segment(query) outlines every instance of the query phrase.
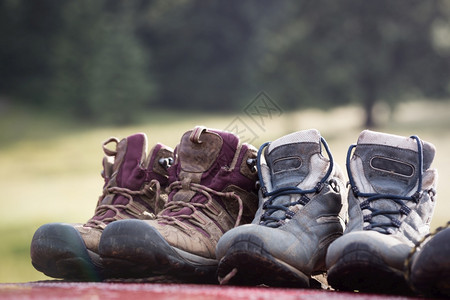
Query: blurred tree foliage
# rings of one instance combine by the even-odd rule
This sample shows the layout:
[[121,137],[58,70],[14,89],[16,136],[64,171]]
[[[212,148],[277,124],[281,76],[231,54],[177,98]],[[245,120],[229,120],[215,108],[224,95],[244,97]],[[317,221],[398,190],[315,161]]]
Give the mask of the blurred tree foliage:
[[84,120],[120,123],[132,122],[134,113],[155,108],[213,111],[238,111],[251,101],[258,91],[265,89],[284,110],[312,106],[324,108],[350,103],[362,104],[366,112],[366,126],[373,126],[373,107],[377,101],[385,101],[393,106],[403,99],[413,97],[446,98],[450,92],[450,3],[445,0],[380,0],[374,1],[352,0],[329,1],[321,0],[245,0],[210,1],[194,0],[75,0],[1,0],[0,5],[0,97],[28,105],[52,110]]
[[[413,97],[447,97],[450,91],[450,3],[445,1],[398,0],[368,1],[346,0],[334,1],[318,0],[293,3],[286,7],[286,13],[290,15],[277,25],[277,29],[272,31],[271,40],[280,39],[271,45],[265,70],[259,74],[270,83],[270,90],[278,90],[279,99],[288,99],[290,107],[302,103],[309,105],[319,102],[323,107],[352,102],[362,104],[366,112],[365,126],[370,127],[374,125],[373,110],[376,102],[382,100],[394,106],[401,99]],[[281,83],[289,82],[287,86]]]

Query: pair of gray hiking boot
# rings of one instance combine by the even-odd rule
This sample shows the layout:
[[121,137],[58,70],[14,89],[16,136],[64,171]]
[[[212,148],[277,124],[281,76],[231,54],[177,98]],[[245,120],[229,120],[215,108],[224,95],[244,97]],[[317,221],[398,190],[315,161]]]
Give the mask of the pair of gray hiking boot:
[[[218,275],[220,283],[241,284],[260,284],[282,286],[309,287],[320,274],[326,274],[328,283],[335,289],[351,291],[355,290],[382,293],[410,293],[409,287],[404,277],[404,263],[415,244],[429,232],[429,226],[435,204],[435,190],[437,171],[430,168],[435,152],[434,146],[415,137],[403,137],[365,130],[360,134],[357,144],[350,147],[347,157],[347,167],[349,182],[348,197],[344,184],[344,176],[334,161],[325,140],[314,129],[288,135],[261,147],[258,156],[258,166],[260,185],[259,193],[260,201],[259,208],[252,223],[230,230],[221,237],[216,249],[216,255],[219,260]],[[328,159],[321,155],[321,143],[328,154]]]
[[[31,244],[31,260],[35,268],[49,276],[69,280],[84,280],[95,281],[116,278],[148,278],[152,281],[215,282],[217,263],[215,256],[215,245],[224,232],[236,226],[250,222],[256,212],[258,201],[255,184],[257,177],[255,166],[256,148],[248,144],[240,142],[238,137],[232,133],[200,127],[196,127],[184,134],[175,150],[158,143],[147,156],[147,137],[143,134],[134,134],[122,140],[111,138],[104,143],[103,176],[105,181],[103,192],[98,201],[94,216],[85,224],[52,223],[43,225],[35,232]],[[116,144],[115,149],[111,149],[111,144]]]

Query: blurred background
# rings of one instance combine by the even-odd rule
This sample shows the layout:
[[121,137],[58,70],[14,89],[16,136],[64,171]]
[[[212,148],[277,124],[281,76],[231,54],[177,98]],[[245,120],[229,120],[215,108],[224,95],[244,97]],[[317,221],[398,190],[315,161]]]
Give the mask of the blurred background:
[[[438,201],[432,224],[433,229],[449,220],[450,144],[450,2],[445,0],[382,0],[374,1],[352,0],[329,1],[319,0],[240,0],[216,1],[186,0],[34,0],[0,0],[0,233],[0,282],[14,282],[49,279],[32,268],[29,256],[29,246],[33,233],[40,225],[50,222],[84,222],[92,216],[102,185],[100,174],[103,154],[100,144],[110,136],[125,137],[136,132],[146,132],[149,137],[149,145],[159,142],[175,147],[183,133],[196,125],[225,129],[239,119],[252,134],[254,146],[297,130],[317,127],[328,142],[336,160],[343,169],[348,146],[356,141],[361,130],[366,128],[407,136],[414,134],[434,144],[437,150],[433,166],[439,170]],[[276,114],[257,106],[255,100],[261,91],[265,92],[270,103],[277,107]],[[257,124],[248,111],[249,107],[256,109],[263,123]]]

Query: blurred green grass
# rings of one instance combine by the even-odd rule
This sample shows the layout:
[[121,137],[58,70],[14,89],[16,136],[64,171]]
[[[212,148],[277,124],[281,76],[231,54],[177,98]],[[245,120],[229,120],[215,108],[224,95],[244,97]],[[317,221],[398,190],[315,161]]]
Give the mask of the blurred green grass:
[[[124,127],[104,126],[93,126],[89,124],[76,124],[48,114],[38,114],[18,109],[14,109],[0,116],[0,238],[0,282],[21,282],[50,279],[32,267],[29,255],[29,245],[33,234],[40,225],[51,222],[84,222],[92,216],[102,186],[101,165],[103,154],[101,147],[102,142],[112,135],[121,138],[137,132],[147,132],[150,147],[157,142],[175,147],[183,133],[197,125],[225,129],[238,115],[206,114],[186,114],[182,112],[157,111],[145,116],[140,116],[137,125]],[[392,114],[381,104],[377,109],[377,119],[383,125],[376,130],[407,136],[414,134],[436,145],[437,151],[433,165],[439,172],[438,199],[434,217],[432,221],[432,229],[448,221],[450,185],[445,183],[450,182],[450,128],[450,102],[417,101],[401,104]],[[265,120],[263,128],[258,127],[245,115],[239,115],[256,133],[255,147],[293,131],[311,128],[317,128],[328,142],[336,162],[344,169],[346,152],[350,144],[355,143],[362,128],[363,112],[359,107],[348,106],[327,111],[309,110],[285,112],[279,117]]]

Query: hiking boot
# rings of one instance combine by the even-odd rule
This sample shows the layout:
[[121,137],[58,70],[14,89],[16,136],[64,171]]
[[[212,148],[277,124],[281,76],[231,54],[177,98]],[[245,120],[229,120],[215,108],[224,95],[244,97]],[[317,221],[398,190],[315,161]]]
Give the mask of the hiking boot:
[[[73,280],[100,280],[105,277],[104,270],[98,254],[98,245],[103,229],[111,222],[123,219],[145,219],[150,218],[162,208],[164,201],[160,195],[160,185],[165,186],[168,180],[168,176],[165,164],[174,158],[172,150],[160,144],[154,146],[147,158],[147,137],[143,134],[136,134],[120,141],[112,137],[103,144],[105,155],[103,161],[103,169],[102,176],[104,180],[103,194],[99,197],[94,216],[84,224],[51,223],[43,225],[35,232],[31,244],[31,257],[33,266],[38,270],[51,277]],[[110,144],[116,144],[115,151],[106,147]]]
[[231,133],[199,127],[186,132],[175,150],[176,156],[175,163],[169,169],[169,197],[164,210],[157,215],[156,220],[143,221],[127,220],[116,222],[108,226],[102,236],[100,243],[100,254],[109,271],[116,273],[118,277],[142,278],[156,276],[181,279],[186,282],[215,282],[215,275],[217,264],[215,249],[217,242],[223,233],[239,225],[251,222],[257,208],[257,198],[255,186],[257,175],[253,162],[256,156],[256,149],[248,144],[240,144],[238,137]]
[[446,226],[437,228],[435,232],[426,236],[411,252],[406,262],[406,279],[414,291],[421,295],[431,297],[450,297],[450,221]]
[[[259,191],[259,207],[252,223],[230,230],[221,237],[216,249],[216,256],[220,261],[218,267],[218,279],[221,284],[285,286],[298,287],[310,287],[311,276],[326,272],[325,257],[328,245],[334,240],[342,235],[346,209],[346,200],[344,178],[341,170],[333,161],[331,153],[325,141],[317,130],[312,129],[293,133],[282,137],[271,143],[262,144],[258,153]],[[322,155],[322,145],[326,149],[328,159]]]
[[430,168],[436,150],[432,144],[422,141],[417,136],[404,137],[365,130],[360,134],[357,144],[350,146],[347,156],[347,169],[350,187],[349,198],[349,221],[343,236],[331,244],[328,250],[326,261],[328,270],[328,282],[334,288],[340,290],[357,290],[366,292],[389,293],[411,293],[403,276],[404,262],[412,248],[420,240],[429,232],[429,227],[435,204],[435,191],[437,171]]

